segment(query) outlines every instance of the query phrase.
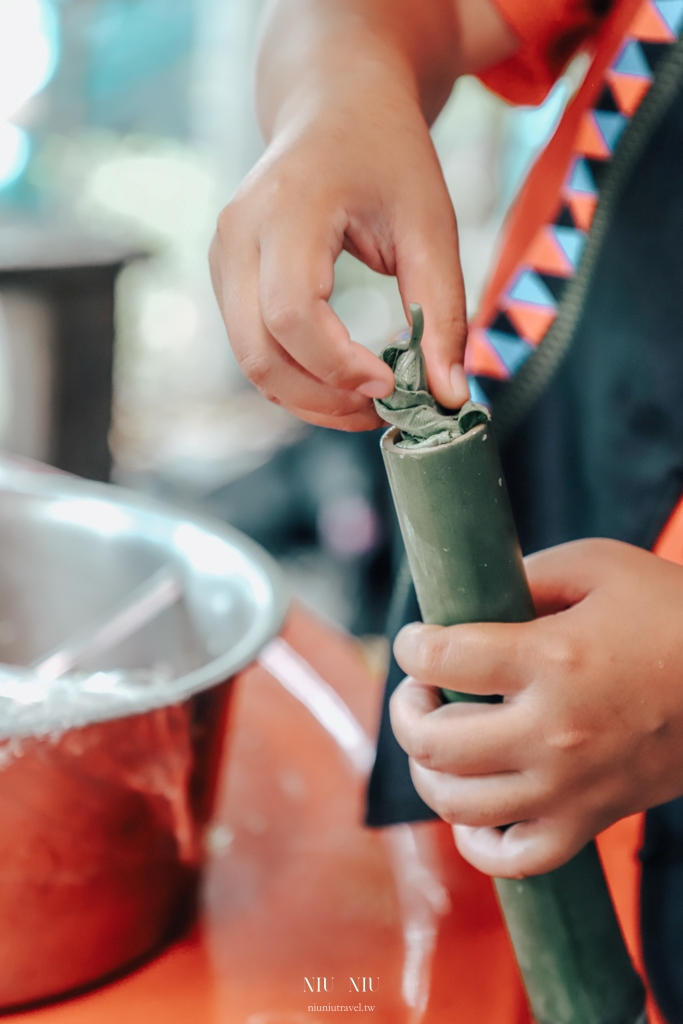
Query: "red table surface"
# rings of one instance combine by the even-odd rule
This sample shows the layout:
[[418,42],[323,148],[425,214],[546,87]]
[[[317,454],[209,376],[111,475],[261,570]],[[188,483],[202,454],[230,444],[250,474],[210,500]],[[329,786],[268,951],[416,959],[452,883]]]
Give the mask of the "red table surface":
[[[6,1017],[27,1024],[304,1024],[330,1020],[330,1013],[310,1006],[374,1006],[373,1010],[346,1010],[386,1024],[531,1024],[525,997],[489,879],[468,866],[454,850],[450,828],[441,822],[423,823],[410,834],[429,855],[445,901],[437,915],[425,1006],[407,1007],[405,993],[412,983],[404,938],[403,908],[388,858],[385,831],[362,827],[364,784],[335,742],[310,713],[258,664],[239,675],[226,744],[222,784],[205,867],[203,909],[192,932],[140,967],[83,995]],[[291,613],[282,636],[339,693],[371,736],[375,734],[382,686],[355,642],[297,607]],[[631,953],[638,965],[641,961],[638,939],[638,859],[642,818],[636,815],[612,827],[598,839],[612,892]],[[375,992],[357,995],[349,979],[371,978]],[[328,978],[329,991],[311,994],[319,978]],[[650,1024],[664,1024],[652,1007]]]

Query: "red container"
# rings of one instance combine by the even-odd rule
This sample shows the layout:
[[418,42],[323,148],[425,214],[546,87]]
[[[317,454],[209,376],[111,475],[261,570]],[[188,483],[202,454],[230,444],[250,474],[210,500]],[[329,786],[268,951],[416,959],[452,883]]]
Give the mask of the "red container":
[[182,586],[182,599],[134,635],[81,668],[90,671],[150,669],[163,660],[169,683],[149,688],[141,685],[121,711],[91,693],[79,720],[59,715],[42,736],[31,735],[18,704],[0,704],[0,1009],[34,1002],[86,986],[149,955],[181,928],[193,913],[206,824],[210,817],[234,675],[280,627],[286,604],[276,569],[265,554],[230,528],[183,515],[120,490],[55,475],[23,471],[0,463],[0,663],[27,665],[121,601],[161,567],[171,568]]
[[91,983],[149,954],[174,935],[192,917],[202,852],[202,834],[210,815],[224,725],[232,684],[227,682],[178,705],[66,732],[57,740],[26,739],[4,744],[0,784],[0,1004],[4,1007],[38,1000]]

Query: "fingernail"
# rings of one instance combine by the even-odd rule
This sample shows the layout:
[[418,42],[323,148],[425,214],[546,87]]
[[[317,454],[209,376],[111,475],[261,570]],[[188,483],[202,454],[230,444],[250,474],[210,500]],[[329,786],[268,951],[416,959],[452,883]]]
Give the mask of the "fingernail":
[[393,390],[392,386],[385,381],[375,380],[370,380],[359,386],[356,390],[367,398],[380,398],[387,397]]
[[470,395],[466,376],[462,365],[458,363],[451,365],[450,372],[450,382],[453,393],[459,404],[462,404],[469,399]]

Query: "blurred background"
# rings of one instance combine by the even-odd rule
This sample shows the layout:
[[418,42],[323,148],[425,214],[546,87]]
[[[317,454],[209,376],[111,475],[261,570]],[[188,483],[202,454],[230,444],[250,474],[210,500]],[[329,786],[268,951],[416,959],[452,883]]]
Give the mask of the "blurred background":
[[[262,399],[241,375],[231,354],[211,288],[206,255],[218,213],[263,150],[252,102],[253,61],[263,0],[0,0],[0,448],[96,479],[109,479],[229,521],[262,543],[283,564],[295,594],[329,619],[365,638],[381,634],[394,571],[395,527],[375,434],[347,435],[305,426]],[[540,107],[511,109],[470,78],[461,79],[433,131],[458,217],[469,310],[476,307],[506,211],[538,149],[551,133],[582,71],[579,61]],[[376,275],[344,253],[338,263],[332,304],[356,340],[377,351],[406,323],[394,280]]]

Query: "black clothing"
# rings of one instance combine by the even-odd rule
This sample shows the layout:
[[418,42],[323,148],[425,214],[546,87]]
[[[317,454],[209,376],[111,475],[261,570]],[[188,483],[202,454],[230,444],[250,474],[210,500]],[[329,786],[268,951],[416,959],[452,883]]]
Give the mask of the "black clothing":
[[[503,464],[523,550],[528,553],[570,540],[588,537],[609,537],[650,549],[683,492],[683,87],[681,83],[641,154],[622,183],[568,351],[539,400],[502,449]],[[683,1024],[683,798],[648,812],[643,857],[642,912],[643,943],[649,979],[670,1024]],[[367,821],[373,825],[434,817],[412,787],[406,759],[391,732],[385,705],[377,760],[369,787]],[[514,380],[500,384],[479,380],[495,404],[514,385]],[[420,618],[413,590],[403,601],[403,623]],[[392,659],[388,694],[403,676]]]

